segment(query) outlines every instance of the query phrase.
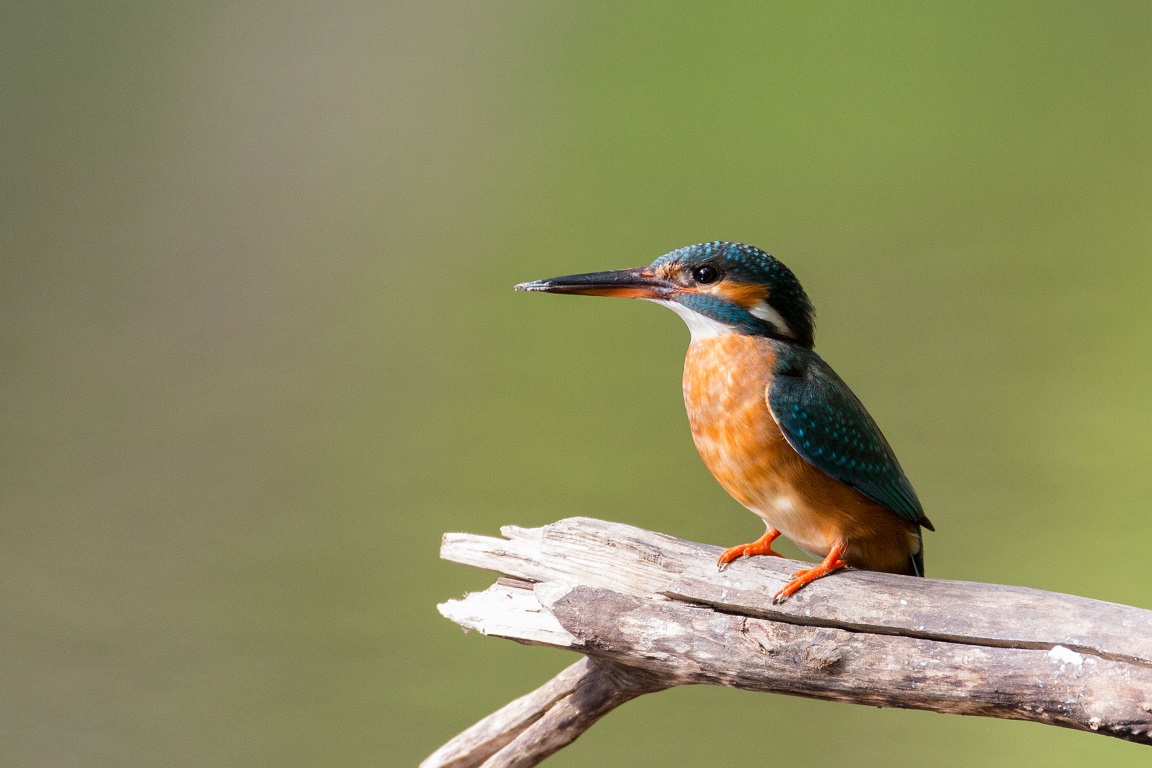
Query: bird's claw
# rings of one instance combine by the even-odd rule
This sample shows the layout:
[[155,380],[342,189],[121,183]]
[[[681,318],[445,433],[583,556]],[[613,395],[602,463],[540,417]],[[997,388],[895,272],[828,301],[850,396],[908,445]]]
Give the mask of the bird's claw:
[[728,564],[741,557],[752,556],[767,556],[784,557],[771,549],[771,544],[780,534],[774,528],[770,528],[763,536],[755,542],[734,546],[727,549],[719,556],[717,563],[719,571],[723,571]]
[[791,580],[778,592],[773,596],[773,605],[779,605],[802,588],[813,581],[847,566],[846,561],[837,557],[833,559],[828,559],[813,568],[802,569],[792,574]]

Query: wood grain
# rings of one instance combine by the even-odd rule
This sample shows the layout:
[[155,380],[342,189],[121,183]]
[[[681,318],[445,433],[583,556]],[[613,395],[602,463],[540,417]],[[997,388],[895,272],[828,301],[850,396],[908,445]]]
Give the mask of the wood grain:
[[[848,570],[815,582],[779,607],[770,598],[802,564],[777,558],[741,559],[720,573],[714,564],[720,549],[593,518],[572,518],[539,529],[503,528],[504,538],[447,533],[442,548],[443,558],[505,575],[489,589],[440,606],[442,613],[465,628],[522,642],[578,651],[593,660],[571,679],[573,667],[521,702],[514,737],[496,712],[426,760],[423,766],[534,765],[568,742],[612,708],[637,695],[676,685],[701,683],[871,705],[1026,720],[1103,734],[1152,745],[1152,611],[1022,587],[916,578]],[[584,705],[574,708],[564,686],[584,685]],[[454,743],[451,761],[441,754]],[[466,749],[456,743],[468,734]]]

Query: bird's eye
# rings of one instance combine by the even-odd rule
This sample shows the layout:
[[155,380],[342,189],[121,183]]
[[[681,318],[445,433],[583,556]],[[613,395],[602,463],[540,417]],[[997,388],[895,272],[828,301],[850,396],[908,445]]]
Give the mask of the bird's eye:
[[704,284],[710,284],[716,282],[720,276],[720,272],[715,266],[709,265],[703,265],[695,268],[692,272],[692,277],[697,283]]

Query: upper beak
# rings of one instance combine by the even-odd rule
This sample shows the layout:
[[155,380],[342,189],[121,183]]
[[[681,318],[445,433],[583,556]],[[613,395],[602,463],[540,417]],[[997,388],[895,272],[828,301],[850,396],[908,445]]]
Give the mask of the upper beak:
[[658,278],[645,268],[638,268],[563,276],[518,284],[514,289],[522,291],[649,299],[668,299],[676,286],[669,282]]

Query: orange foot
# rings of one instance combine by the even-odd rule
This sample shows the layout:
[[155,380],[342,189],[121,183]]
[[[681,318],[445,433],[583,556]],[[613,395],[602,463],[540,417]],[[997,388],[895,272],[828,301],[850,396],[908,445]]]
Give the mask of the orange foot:
[[773,597],[773,604],[779,604],[813,581],[845,567],[847,563],[842,558],[847,545],[842,539],[830,550],[822,562],[813,568],[801,570],[793,574],[791,580]]
[[766,533],[753,543],[734,546],[725,550],[718,559],[718,567],[721,571],[731,562],[739,557],[761,555],[781,557],[783,556],[771,549],[772,542],[780,536],[780,532],[769,526]]

